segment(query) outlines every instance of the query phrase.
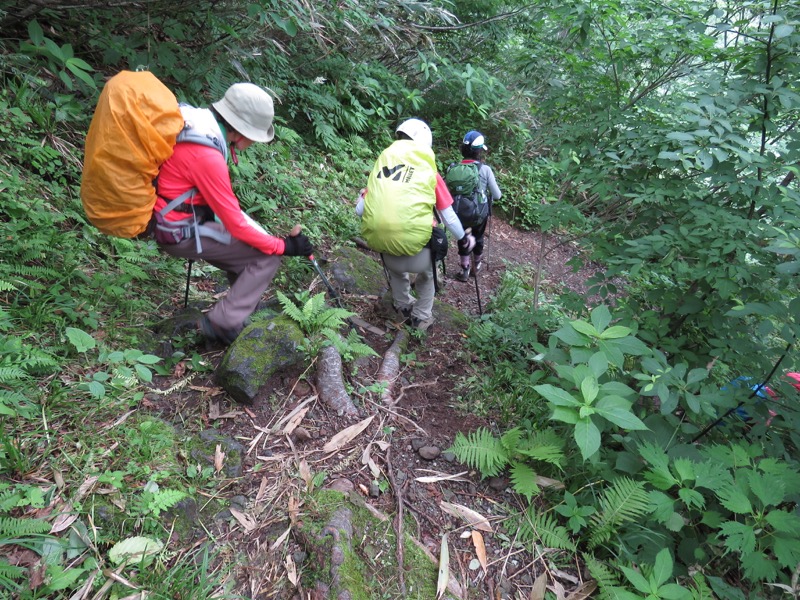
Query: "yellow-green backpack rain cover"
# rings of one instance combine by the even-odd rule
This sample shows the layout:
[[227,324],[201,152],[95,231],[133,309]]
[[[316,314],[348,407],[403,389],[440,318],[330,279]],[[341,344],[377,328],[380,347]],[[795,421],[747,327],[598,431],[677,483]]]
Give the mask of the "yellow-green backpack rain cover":
[[156,199],[155,189],[152,183],[162,163],[172,155],[177,135],[183,129],[184,121],[174,94],[150,72],[122,71],[107,82],[101,94],[87,134],[81,185],[81,199],[88,218],[103,233],[120,237],[131,238],[143,233],[148,226]]
[[436,168],[433,150],[412,140],[397,140],[380,154],[369,177],[362,221],[362,235],[372,250],[397,256],[413,256],[420,252],[431,238],[433,221],[433,209],[435,204]]

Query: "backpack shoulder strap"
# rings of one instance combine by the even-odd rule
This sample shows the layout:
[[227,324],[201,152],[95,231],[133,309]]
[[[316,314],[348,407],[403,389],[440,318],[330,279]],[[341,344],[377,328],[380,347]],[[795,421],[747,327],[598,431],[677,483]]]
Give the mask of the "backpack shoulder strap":
[[227,162],[228,156],[228,151],[222,131],[213,114],[209,109],[196,108],[186,104],[180,104],[179,108],[184,118],[184,127],[177,137],[177,143],[188,142],[210,147],[218,150]]

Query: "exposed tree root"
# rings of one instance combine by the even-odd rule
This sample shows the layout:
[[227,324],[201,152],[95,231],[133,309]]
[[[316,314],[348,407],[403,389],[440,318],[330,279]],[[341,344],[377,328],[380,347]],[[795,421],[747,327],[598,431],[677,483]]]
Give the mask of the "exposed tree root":
[[392,344],[386,352],[382,363],[376,376],[376,381],[380,383],[385,383],[386,387],[381,396],[382,401],[386,404],[393,405],[397,402],[393,395],[394,385],[399,375],[400,369],[400,355],[406,349],[408,342],[408,335],[404,330],[400,330]]
[[316,377],[319,396],[323,403],[333,410],[340,416],[358,417],[358,410],[344,387],[342,360],[338,350],[332,346],[326,346],[320,350]]
[[[351,548],[353,529],[351,521],[352,513],[348,508],[340,508],[332,516],[330,520],[315,539],[310,539],[298,531],[301,535],[299,536],[306,550],[321,564],[330,563],[330,583],[317,581],[311,597],[315,599],[325,600],[332,598],[339,600],[352,600],[353,595],[348,589],[343,589],[339,570]],[[319,556],[323,551],[327,556]]]

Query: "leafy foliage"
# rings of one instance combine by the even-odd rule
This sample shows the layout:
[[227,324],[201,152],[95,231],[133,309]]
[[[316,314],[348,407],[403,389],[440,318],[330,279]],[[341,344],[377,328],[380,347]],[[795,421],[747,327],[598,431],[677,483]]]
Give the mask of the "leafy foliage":
[[598,503],[598,512],[591,517],[593,527],[590,542],[590,547],[594,547],[607,541],[616,530],[623,524],[637,521],[651,511],[648,495],[645,490],[643,483],[626,477],[622,477],[613,482],[611,486],[604,491]]
[[537,513],[532,504],[522,518],[519,525],[519,534],[522,541],[527,542],[533,541],[546,547],[574,551],[576,547],[574,543],[570,538],[565,527],[559,524],[555,517],[549,513]]
[[345,327],[347,319],[355,314],[347,310],[336,307],[328,307],[325,303],[325,293],[320,293],[310,297],[308,293],[296,293],[297,305],[284,294],[280,290],[277,294],[286,315],[298,324],[308,336],[304,350],[310,356],[315,356],[321,347],[328,345],[334,346],[345,359],[351,361],[361,356],[370,356],[377,355],[373,349],[363,342],[357,331],[351,329],[346,337],[341,337],[340,330]]

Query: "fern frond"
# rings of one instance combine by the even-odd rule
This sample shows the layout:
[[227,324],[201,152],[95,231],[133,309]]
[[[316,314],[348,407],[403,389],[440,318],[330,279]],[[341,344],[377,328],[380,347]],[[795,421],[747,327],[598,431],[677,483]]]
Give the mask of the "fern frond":
[[16,415],[28,418],[35,412],[35,406],[29,397],[19,392],[0,389],[0,415]]
[[500,440],[501,444],[506,451],[511,455],[516,450],[523,433],[521,429],[517,427],[511,429],[501,436]]
[[11,291],[16,291],[18,288],[11,283],[11,282],[0,279],[0,292]]
[[691,578],[694,585],[691,589],[693,600],[713,600],[715,597],[707,582],[705,576],[701,573],[697,573]]
[[552,548],[575,551],[576,547],[565,527],[560,525],[554,515],[550,513],[535,514],[536,507],[530,505],[524,514],[519,527],[519,533],[521,541],[537,543],[548,548]]
[[11,517],[0,518],[0,543],[19,537],[45,533],[49,532],[51,527],[46,521],[35,519],[26,519]]
[[306,322],[304,313],[295,305],[293,301],[289,299],[286,295],[277,290],[276,294],[283,309],[283,312],[291,319],[301,325]]
[[6,489],[0,492],[0,512],[7,512],[14,508],[18,505],[20,498],[19,494],[11,489]]
[[[17,263],[7,263],[7,269],[9,273],[26,277],[31,277],[45,279],[57,279],[64,275],[57,270],[40,265],[29,265]],[[44,258],[35,254],[32,256],[23,257],[31,260]]]
[[302,310],[305,322],[313,322],[315,316],[321,312],[324,305],[324,294],[320,293],[313,296],[303,305]]
[[0,590],[17,591],[21,588],[19,585],[15,583],[16,581],[24,578],[28,573],[27,569],[19,566],[12,565],[4,559],[0,558]]
[[157,516],[163,511],[168,509],[174,506],[188,495],[186,493],[178,490],[165,489],[157,491],[153,498],[149,503],[150,510]]
[[517,448],[517,452],[522,455],[535,460],[546,462],[560,468],[564,455],[561,447],[551,446],[537,446],[527,443],[522,447]]
[[599,502],[599,510],[592,518],[593,529],[590,539],[590,547],[593,548],[609,539],[616,528],[624,523],[637,520],[652,511],[649,501],[649,496],[644,487],[644,483],[625,477],[621,477],[614,482],[612,487],[605,490]]
[[483,477],[495,476],[505,467],[508,461],[508,456],[499,440],[485,428],[480,428],[466,436],[461,433],[457,433],[450,451],[454,453],[458,459],[472,468],[477,468]]
[[334,329],[338,329],[343,326],[346,319],[354,315],[355,314],[345,309],[335,308],[329,308],[320,314],[318,320],[318,325],[321,327],[325,327]]
[[23,370],[19,368],[15,367],[0,367],[0,384],[7,383],[11,381],[17,381],[26,377],[27,373]]
[[529,503],[531,499],[541,491],[536,482],[536,472],[528,465],[518,461],[513,461],[510,468],[510,477],[514,487],[515,491],[525,496]]
[[620,582],[615,571],[604,562],[597,559],[594,555],[587,553],[583,553],[582,556],[590,574],[597,584],[600,595],[600,600],[612,600],[614,597],[612,589],[619,586]]

